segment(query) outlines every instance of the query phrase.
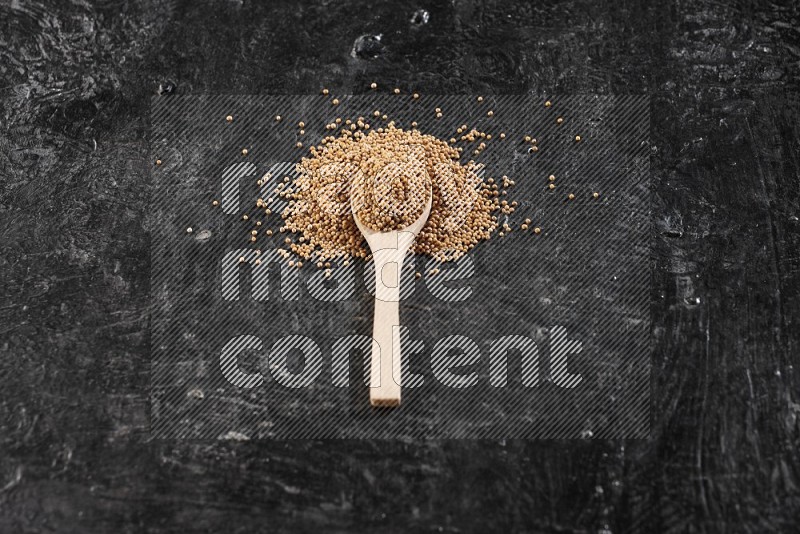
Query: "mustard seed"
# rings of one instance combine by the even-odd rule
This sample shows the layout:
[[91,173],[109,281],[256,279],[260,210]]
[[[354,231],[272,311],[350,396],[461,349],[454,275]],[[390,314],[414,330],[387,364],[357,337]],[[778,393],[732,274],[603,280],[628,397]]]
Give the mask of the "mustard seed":
[[599,198],[599,194],[598,192],[594,192],[592,196],[596,199]]
[[[497,222],[491,219],[492,205],[490,192],[482,185],[475,163],[464,165],[458,162],[458,151],[445,142],[415,130],[406,131],[395,127],[393,120],[386,127],[358,137],[350,134],[334,138],[321,150],[298,164],[293,197],[283,215],[285,226],[293,232],[299,232],[303,240],[288,245],[294,253],[303,258],[322,253],[324,257],[343,256],[345,263],[351,257],[366,257],[363,238],[354,223],[350,210],[351,194],[360,221],[367,226],[380,231],[407,226],[424,207],[431,186],[427,168],[436,167],[439,187],[433,189],[432,213],[414,245],[414,252],[430,255],[443,261],[464,255],[480,240],[488,239]],[[348,166],[358,172],[347,172],[350,180],[338,185],[332,182],[326,170],[331,164]],[[385,181],[373,179],[391,164],[403,171]],[[443,192],[451,191],[457,195],[455,203],[443,200]],[[410,159],[409,147],[415,147],[414,159]],[[338,193],[330,185],[342,186]]]
[[377,83],[373,82],[370,86],[373,90],[377,89]]
[[248,149],[244,148],[241,152],[243,156],[247,156],[248,154]]
[[535,234],[539,234],[541,233],[541,229],[539,227],[535,227],[534,230],[533,230]]
[[228,123],[232,123],[233,121],[233,116],[229,115],[227,117],[226,115],[226,120]]

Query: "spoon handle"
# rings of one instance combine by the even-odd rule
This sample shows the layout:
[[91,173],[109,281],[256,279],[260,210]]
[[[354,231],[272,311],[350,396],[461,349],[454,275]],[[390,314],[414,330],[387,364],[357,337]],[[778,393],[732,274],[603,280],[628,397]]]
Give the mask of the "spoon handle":
[[375,269],[375,303],[373,333],[374,344],[371,362],[370,401],[373,406],[399,406],[401,399],[401,363],[399,307],[399,294],[400,270],[405,252],[396,248],[380,250],[373,254]]

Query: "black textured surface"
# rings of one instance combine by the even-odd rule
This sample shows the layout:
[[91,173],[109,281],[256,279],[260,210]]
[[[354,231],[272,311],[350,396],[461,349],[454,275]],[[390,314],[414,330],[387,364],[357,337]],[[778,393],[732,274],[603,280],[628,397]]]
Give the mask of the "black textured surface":
[[[434,5],[357,2],[317,2],[304,7],[290,2],[33,2],[5,0],[0,4],[0,262],[2,290],[0,309],[0,532],[152,532],[351,531],[792,532],[800,516],[798,426],[800,386],[796,369],[799,329],[798,63],[800,59],[800,12],[793,2],[604,2],[484,3],[462,0]],[[652,440],[631,442],[314,442],[191,444],[149,441],[147,433],[149,229],[144,224],[148,201],[147,116],[150,95],[200,92],[315,93],[323,84],[340,93],[360,93],[372,81],[427,93],[649,93],[652,99],[654,239]],[[430,19],[413,15],[422,6]]]

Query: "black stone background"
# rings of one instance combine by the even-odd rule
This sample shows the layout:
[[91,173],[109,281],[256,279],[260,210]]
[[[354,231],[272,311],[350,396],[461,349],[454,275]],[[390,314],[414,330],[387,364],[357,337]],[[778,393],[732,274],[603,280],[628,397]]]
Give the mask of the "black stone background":
[[[1,0],[0,11],[0,351],[0,532],[601,532],[794,532],[800,519],[799,382],[794,368],[800,339],[800,207],[798,141],[798,75],[800,63],[800,9],[795,2],[637,2],[624,0],[591,2],[314,2],[186,1],[162,2]],[[200,443],[151,441],[147,435],[149,230],[144,224],[150,192],[146,134],[150,96],[201,92],[316,93],[323,84],[340,93],[361,93],[372,82],[430,93],[648,93],[652,97],[653,269],[652,439],[645,441],[325,441]],[[419,7],[429,10],[429,22],[412,16]]]

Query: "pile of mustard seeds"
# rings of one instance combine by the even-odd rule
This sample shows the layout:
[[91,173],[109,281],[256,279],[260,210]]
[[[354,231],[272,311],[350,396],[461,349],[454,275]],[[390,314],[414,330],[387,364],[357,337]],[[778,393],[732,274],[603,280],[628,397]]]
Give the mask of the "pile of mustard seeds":
[[283,211],[284,226],[281,230],[295,235],[285,242],[298,257],[320,261],[368,256],[369,251],[352,215],[351,198],[361,223],[376,231],[400,230],[412,224],[423,212],[431,198],[430,214],[412,249],[413,253],[429,255],[441,261],[454,260],[466,253],[480,241],[489,239],[498,222],[491,212],[499,208],[496,191],[479,176],[480,167],[472,162],[461,164],[458,160],[460,153],[444,141],[418,131],[398,129],[391,121],[387,127],[371,130],[359,120],[349,128],[340,128],[340,136],[326,136],[319,147],[311,147],[309,155],[296,165],[297,176],[284,191],[290,205]]

